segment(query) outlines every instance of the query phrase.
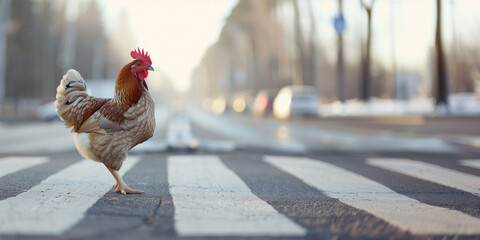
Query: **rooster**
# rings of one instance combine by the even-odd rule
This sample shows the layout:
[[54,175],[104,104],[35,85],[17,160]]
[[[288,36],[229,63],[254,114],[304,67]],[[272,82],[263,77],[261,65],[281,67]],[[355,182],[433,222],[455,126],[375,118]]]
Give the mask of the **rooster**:
[[78,152],[84,157],[104,164],[116,180],[115,191],[123,194],[132,193],[143,193],[143,191],[129,188],[118,172],[130,149],[152,137],[155,129],[154,104],[145,81],[149,70],[154,71],[149,54],[139,49],[131,52],[131,56],[134,60],[124,66],[118,74],[115,84],[115,93],[113,99],[103,98],[97,98],[89,95],[86,90],[86,84],[79,72],[71,69],[64,75],[57,89],[55,105],[57,114],[64,122],[67,128],[73,127],[75,143]]

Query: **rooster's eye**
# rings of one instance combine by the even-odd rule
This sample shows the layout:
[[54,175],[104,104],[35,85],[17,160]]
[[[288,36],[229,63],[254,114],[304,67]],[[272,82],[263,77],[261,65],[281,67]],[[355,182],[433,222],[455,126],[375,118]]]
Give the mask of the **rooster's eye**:
[[139,66],[142,64],[138,63],[135,65]]

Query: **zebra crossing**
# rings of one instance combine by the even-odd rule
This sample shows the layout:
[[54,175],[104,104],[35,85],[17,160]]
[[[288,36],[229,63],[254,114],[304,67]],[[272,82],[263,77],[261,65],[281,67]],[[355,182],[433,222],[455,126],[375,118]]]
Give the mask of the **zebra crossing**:
[[44,163],[48,161],[48,158],[44,157],[7,157],[0,161],[0,177],[28,168]]
[[253,194],[245,183],[233,172],[224,165],[218,157],[212,156],[191,157],[187,156],[175,156],[168,159],[168,166],[170,190],[176,207],[175,212],[175,226],[179,235],[183,236],[242,235],[281,235],[301,236],[306,234],[305,230],[284,216],[280,214],[271,206]]
[[[19,195],[0,201],[0,233],[10,234],[53,235],[60,234],[71,227],[83,218],[86,211],[100,198],[108,191],[111,190],[111,176],[105,171],[105,167],[88,160],[82,160],[47,178],[38,185]],[[122,175],[133,167],[140,160],[135,157],[131,157],[125,161],[122,168],[119,172]]]
[[[405,159],[367,159],[368,164],[392,171],[443,185],[472,193],[480,197],[480,190],[479,185],[480,181],[480,177],[464,173],[427,163]],[[470,161],[470,163],[479,163],[474,161]]]
[[[474,234],[480,234],[480,219],[475,218],[463,213],[456,211],[424,204],[416,200],[407,197],[371,180],[327,163],[322,162],[309,159],[297,159],[286,157],[267,157],[266,161],[275,166],[301,179],[306,183],[324,191],[330,197],[337,198],[342,202],[353,207],[364,210],[391,223],[392,224],[415,234],[457,234],[461,233]],[[480,186],[480,181],[477,181],[477,186]]]
[[[209,155],[173,155],[166,157],[166,171],[168,178],[168,191],[172,197],[174,212],[173,218],[175,234],[180,237],[209,236],[285,236],[299,237],[306,236],[316,229],[287,216],[283,210],[274,207],[269,202],[254,193],[250,184],[224,162],[225,156]],[[365,212],[403,231],[416,235],[480,235],[480,219],[477,215],[467,212],[428,204],[395,191],[377,181],[318,158],[294,157],[266,155],[262,157],[262,162],[284,174],[295,177],[305,184],[314,188],[328,197],[339,201],[347,208],[354,208]],[[86,217],[88,210],[107,193],[113,191],[113,179],[103,165],[87,160],[80,160],[49,176],[35,186],[15,196],[0,200],[0,237],[13,235],[56,236],[66,234]],[[479,198],[480,177],[444,167],[439,165],[411,159],[389,158],[366,158],[363,163],[381,171],[392,172],[470,193]],[[0,157],[0,191],[2,187],[2,176],[13,176],[20,171],[38,166],[49,161],[49,157],[33,156]],[[136,168],[138,164],[143,161],[141,156],[131,156],[125,162],[119,174],[123,175]],[[458,160],[458,165],[480,170],[480,160],[472,159]],[[321,213],[316,213],[321,218]]]

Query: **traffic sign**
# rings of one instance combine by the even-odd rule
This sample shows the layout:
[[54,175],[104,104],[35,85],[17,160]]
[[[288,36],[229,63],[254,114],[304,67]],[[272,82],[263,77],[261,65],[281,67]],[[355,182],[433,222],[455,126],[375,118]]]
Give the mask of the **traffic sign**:
[[340,34],[344,31],[345,27],[345,20],[343,16],[344,15],[336,15],[334,18],[334,27],[336,32]]

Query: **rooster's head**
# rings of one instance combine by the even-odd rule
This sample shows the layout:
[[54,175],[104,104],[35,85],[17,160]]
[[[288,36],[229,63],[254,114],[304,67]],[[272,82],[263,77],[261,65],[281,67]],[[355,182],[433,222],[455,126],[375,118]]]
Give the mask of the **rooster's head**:
[[135,59],[132,63],[131,67],[131,71],[135,76],[136,77],[142,80],[144,80],[148,75],[148,70],[154,70],[152,66],[152,62],[148,53],[142,49],[142,50],[138,49],[138,50],[131,51],[131,57]]

